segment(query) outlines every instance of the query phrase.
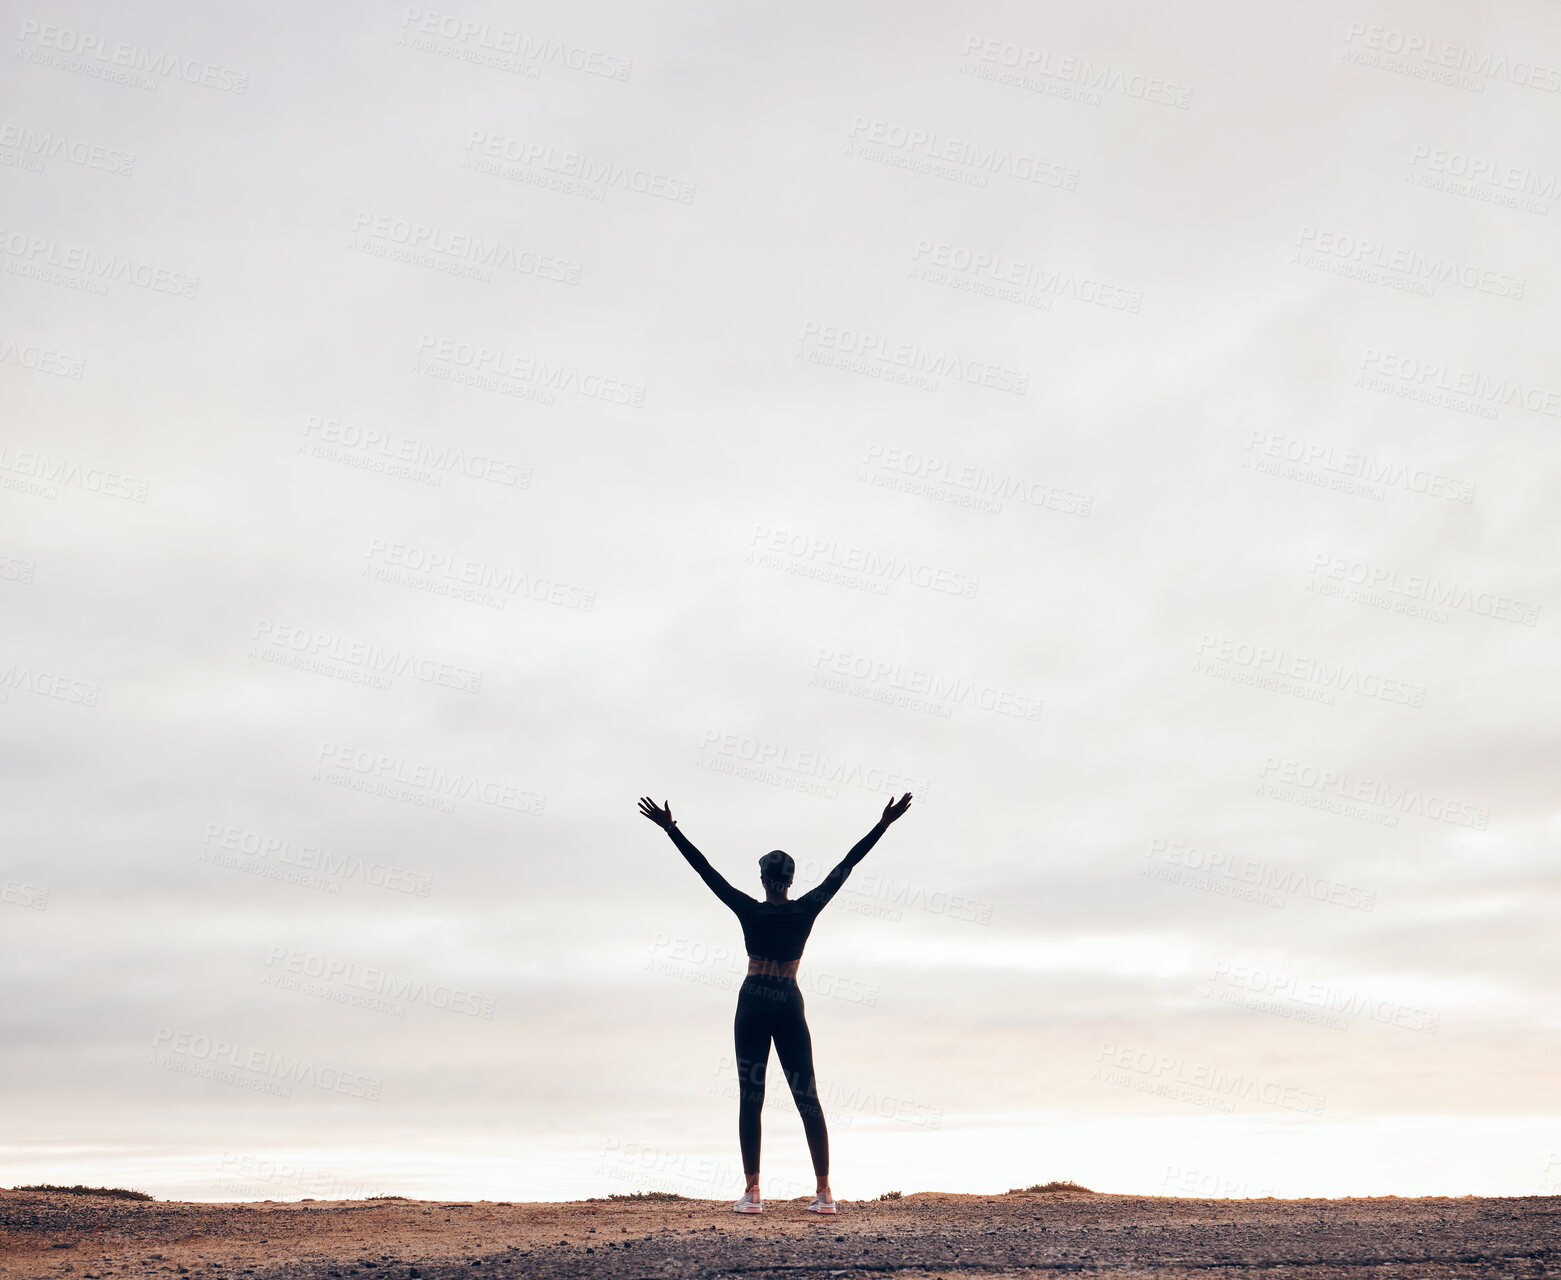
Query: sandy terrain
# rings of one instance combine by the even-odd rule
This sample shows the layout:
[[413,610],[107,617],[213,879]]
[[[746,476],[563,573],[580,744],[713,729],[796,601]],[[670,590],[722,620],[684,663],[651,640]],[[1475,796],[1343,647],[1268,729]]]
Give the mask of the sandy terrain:
[[735,1216],[726,1202],[621,1200],[542,1203],[388,1201],[205,1203],[137,1202],[71,1194],[0,1191],[0,1274],[8,1280],[30,1277],[225,1276],[234,1278],[400,1277],[605,1277],[685,1280],[739,1274],[758,1280],[902,1273],[910,1280],[1078,1272],[1188,1280],[1268,1273],[1288,1279],[1495,1277],[1512,1280],[1561,1274],[1561,1197],[1496,1199],[1198,1200],[1059,1193],[977,1196],[919,1192],[896,1201],[842,1202],[834,1219],[810,1215],[801,1201],[769,1203],[763,1216]]

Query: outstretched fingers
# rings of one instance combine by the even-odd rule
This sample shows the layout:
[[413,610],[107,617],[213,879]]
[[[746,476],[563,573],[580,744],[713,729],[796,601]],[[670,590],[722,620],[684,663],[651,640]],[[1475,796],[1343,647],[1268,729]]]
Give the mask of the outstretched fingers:
[[639,801],[639,811],[641,815],[663,826],[668,825],[671,820],[670,807],[665,800],[660,808],[648,797],[641,797]]

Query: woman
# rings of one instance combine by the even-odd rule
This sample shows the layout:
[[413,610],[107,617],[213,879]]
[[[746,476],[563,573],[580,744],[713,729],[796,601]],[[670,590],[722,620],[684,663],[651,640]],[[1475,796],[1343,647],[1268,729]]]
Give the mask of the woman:
[[828,1139],[824,1118],[817,1098],[810,1033],[806,1024],[803,997],[795,979],[799,960],[816,917],[887,828],[907,811],[913,796],[908,793],[886,805],[880,821],[813,890],[792,901],[785,896],[794,876],[794,860],[776,849],[758,859],[765,899],[762,903],[732,887],[679,830],[665,801],[659,809],[648,797],[638,802],[641,814],[664,828],[687,861],[742,924],[749,959],[748,974],[740,988],[734,1025],[735,1055],[739,1079],[739,1137],[747,1189],[732,1209],[742,1213],[762,1213],[759,1183],[760,1119],[771,1040],[801,1115],[817,1180],[817,1191],[808,1209],[819,1214],[836,1213],[828,1178]]

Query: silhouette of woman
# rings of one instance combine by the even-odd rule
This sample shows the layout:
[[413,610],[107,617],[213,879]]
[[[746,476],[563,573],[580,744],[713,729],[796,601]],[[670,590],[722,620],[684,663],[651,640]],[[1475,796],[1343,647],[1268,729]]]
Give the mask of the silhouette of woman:
[[794,876],[794,859],[777,849],[758,859],[765,898],[762,903],[730,886],[678,828],[665,801],[659,808],[646,796],[638,801],[641,814],[666,830],[679,851],[720,900],[736,914],[742,926],[749,959],[748,973],[739,990],[734,1026],[735,1055],[739,1081],[739,1139],[747,1188],[732,1209],[742,1213],[762,1213],[759,1183],[760,1117],[772,1040],[803,1122],[817,1181],[817,1191],[808,1208],[817,1213],[834,1214],[836,1210],[828,1179],[828,1135],[816,1088],[811,1039],[796,975],[800,957],[817,916],[880,837],[909,808],[912,796],[909,792],[885,805],[880,821],[815,888],[793,901],[785,896]]

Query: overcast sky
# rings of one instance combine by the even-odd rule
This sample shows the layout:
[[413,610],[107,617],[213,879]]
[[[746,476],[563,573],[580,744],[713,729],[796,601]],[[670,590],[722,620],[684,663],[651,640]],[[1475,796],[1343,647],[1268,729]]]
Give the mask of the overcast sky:
[[[457,5],[6,5],[0,361],[0,700],[8,829],[0,857],[4,1183],[90,1181],[203,1200],[365,1193],[554,1199],[658,1188],[717,1198],[739,1189],[730,1018],[744,963],[739,927],[634,805],[650,793],[733,883],[758,894],[756,857],[786,848],[809,888],[907,788],[917,798],[816,925],[801,971],[842,1198],[924,1189],[986,1191],[1069,1177],[1101,1190],[1186,1194],[1530,1193],[1561,1188],[1556,971],[1556,610],[1561,11],[1552,3],[1086,5]],[[775,1068],[765,1115],[768,1194],[810,1189],[802,1130]]]

